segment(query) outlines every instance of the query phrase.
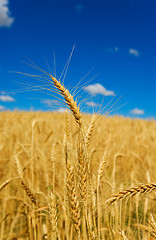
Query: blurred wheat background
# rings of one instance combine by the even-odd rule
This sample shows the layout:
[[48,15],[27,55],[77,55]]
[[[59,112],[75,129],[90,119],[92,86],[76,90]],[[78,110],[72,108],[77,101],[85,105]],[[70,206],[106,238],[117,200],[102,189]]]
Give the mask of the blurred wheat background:
[[15,112],[1,112],[0,117],[0,204],[0,239],[115,239],[156,239],[156,196],[154,191],[156,187],[155,174],[156,164],[155,160],[156,152],[156,122],[119,117],[108,117],[97,115],[82,115],[83,127],[76,122],[72,114],[67,113]]

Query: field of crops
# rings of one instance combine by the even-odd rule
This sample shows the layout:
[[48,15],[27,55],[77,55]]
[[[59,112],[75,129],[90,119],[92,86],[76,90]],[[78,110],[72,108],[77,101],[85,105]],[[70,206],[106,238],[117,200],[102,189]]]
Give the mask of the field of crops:
[[53,0],[0,0],[0,240],[156,240],[156,65],[156,0]]
[[156,239],[156,182],[155,178],[156,164],[156,121],[134,120],[117,116],[113,117],[107,117],[95,115],[79,115],[67,113],[62,114],[46,112],[1,112],[0,118],[0,239],[76,239]]

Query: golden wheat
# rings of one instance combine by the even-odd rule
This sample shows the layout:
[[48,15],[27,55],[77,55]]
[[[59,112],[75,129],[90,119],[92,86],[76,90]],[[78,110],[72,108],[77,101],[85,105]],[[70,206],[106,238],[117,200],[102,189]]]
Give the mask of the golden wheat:
[[109,197],[105,202],[105,204],[110,204],[118,200],[122,200],[128,197],[132,197],[139,193],[145,193],[150,192],[156,189],[156,184],[151,183],[151,184],[140,185],[136,187],[133,187],[129,189],[123,190],[116,194]]
[[64,97],[66,101],[66,102],[74,116],[76,121],[81,127],[82,124],[81,115],[78,105],[77,107],[77,103],[78,102],[74,101],[73,97],[68,90],[68,89],[65,88],[57,79],[52,76],[51,77],[51,78],[53,82],[56,87],[61,93]]
[[[156,152],[155,143],[156,121],[136,120],[120,117],[98,117],[98,124],[95,124],[97,117],[94,113],[92,117],[81,114],[79,106],[72,95],[60,81],[50,75],[51,81],[64,98],[74,117],[72,119],[69,114],[45,113],[34,112],[30,113],[9,112],[2,112],[0,116],[1,133],[0,160],[0,174],[1,178],[0,189],[0,202],[2,206],[0,210],[0,239],[28,239],[32,240],[45,239],[67,239],[74,240],[78,239],[89,240],[96,239],[100,240],[109,239],[150,239],[155,236],[156,203],[154,194],[156,189],[155,178],[155,160]],[[122,190],[125,185],[137,186]],[[143,199],[143,193],[150,193],[151,199],[146,194]],[[148,182],[140,186],[139,182]],[[120,189],[116,195],[115,189]],[[117,200],[121,200],[118,205]]]

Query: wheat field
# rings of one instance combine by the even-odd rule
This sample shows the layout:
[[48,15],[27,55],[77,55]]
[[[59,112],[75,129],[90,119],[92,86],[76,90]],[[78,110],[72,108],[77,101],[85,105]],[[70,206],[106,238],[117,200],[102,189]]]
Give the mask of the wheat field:
[[125,118],[120,116],[108,117],[94,114],[90,115],[82,114],[72,95],[58,80],[51,76],[54,85],[64,98],[70,112],[63,113],[49,112],[0,112],[0,119],[0,240],[19,239],[41,240],[46,239],[59,240],[88,239],[156,239],[156,181],[155,177],[156,165],[156,120],[146,120]]

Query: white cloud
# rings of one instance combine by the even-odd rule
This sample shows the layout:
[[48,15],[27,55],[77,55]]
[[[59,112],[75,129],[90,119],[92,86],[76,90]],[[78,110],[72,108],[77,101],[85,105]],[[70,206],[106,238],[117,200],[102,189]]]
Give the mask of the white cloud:
[[69,109],[67,108],[62,108],[64,107],[57,108],[59,104],[60,106],[60,102],[56,100],[44,99],[46,100],[41,100],[40,102],[44,104],[48,107],[54,109],[55,108],[54,112],[55,110],[57,112],[64,113],[66,111],[70,112],[69,111]]
[[10,27],[12,24],[14,20],[14,18],[10,16],[10,12],[8,6],[8,0],[0,0],[0,27]]
[[119,51],[119,48],[117,47],[114,48],[115,51]]
[[119,48],[118,47],[115,47],[111,48],[106,49],[110,52],[118,52],[119,50]]
[[15,101],[15,99],[8,95],[0,95],[0,101],[7,102],[11,102]]
[[49,107],[53,107],[57,105],[58,105],[59,102],[57,100],[53,100],[48,99],[44,100],[41,100],[41,103],[43,103],[47,106]]
[[131,110],[131,114],[138,115],[144,115],[144,110],[139,109],[137,108],[133,108],[135,109]]
[[6,92],[4,91],[0,91],[0,94],[6,94]]
[[6,108],[4,106],[0,105],[0,111],[2,111]]
[[129,49],[129,53],[137,57],[141,54],[137,51],[139,50],[133,49]]
[[96,103],[93,101],[87,101],[86,104],[87,105],[91,107],[97,107],[101,105],[97,103]]
[[97,84],[89,85],[83,88],[83,89],[89,93],[90,94],[94,96],[98,94],[100,94],[106,96],[115,96],[115,95],[114,91],[105,90],[107,89],[105,88],[100,84],[98,82]]
[[77,12],[81,12],[84,8],[84,5],[80,4],[76,4],[76,6],[75,7]]
[[64,113],[66,111],[70,112],[69,111],[67,108],[60,108],[56,110],[58,111],[56,112]]

